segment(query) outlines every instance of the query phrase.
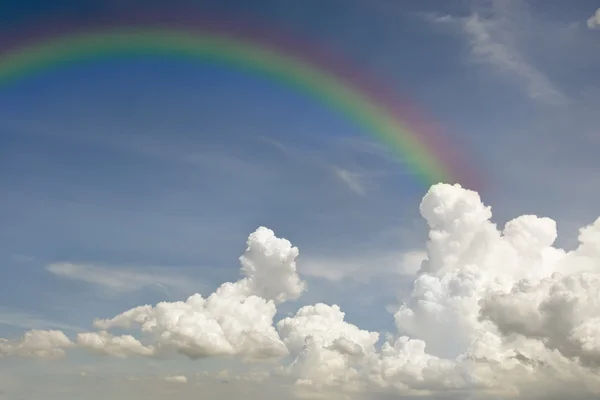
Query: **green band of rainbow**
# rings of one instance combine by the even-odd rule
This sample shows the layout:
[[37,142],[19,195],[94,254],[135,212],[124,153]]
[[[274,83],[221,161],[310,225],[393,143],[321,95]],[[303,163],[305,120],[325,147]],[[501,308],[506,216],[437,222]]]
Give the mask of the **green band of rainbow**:
[[21,78],[50,69],[83,61],[123,54],[128,55],[157,55],[169,57],[181,57],[202,62],[218,62],[270,77],[298,90],[307,93],[328,106],[340,112],[405,160],[416,175],[428,186],[435,183],[455,181],[448,169],[419,139],[419,133],[410,130],[399,120],[358,89],[327,71],[318,68],[303,60],[292,55],[277,51],[263,45],[209,32],[170,29],[121,29],[64,36],[34,43],[0,55],[0,87]]

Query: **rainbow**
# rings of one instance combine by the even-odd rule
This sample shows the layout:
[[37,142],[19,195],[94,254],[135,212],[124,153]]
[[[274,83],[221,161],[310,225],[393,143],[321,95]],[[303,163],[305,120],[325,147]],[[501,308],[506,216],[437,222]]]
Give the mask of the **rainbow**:
[[290,88],[307,94],[323,105],[342,114],[345,118],[375,138],[407,164],[426,186],[440,182],[474,185],[473,179],[462,164],[462,160],[432,127],[417,118],[415,109],[397,100],[392,93],[363,74],[351,69],[327,52],[321,52],[297,41],[285,40],[280,31],[274,34],[261,29],[250,29],[241,23],[227,24],[221,22],[174,19],[143,20],[139,15],[134,19],[85,26],[79,29],[53,29],[51,34],[31,35],[25,38],[12,38],[0,46],[0,89],[4,85],[53,68],[120,55],[135,56],[151,55],[172,58],[181,58],[194,62],[223,64],[253,74],[261,75],[282,83]]

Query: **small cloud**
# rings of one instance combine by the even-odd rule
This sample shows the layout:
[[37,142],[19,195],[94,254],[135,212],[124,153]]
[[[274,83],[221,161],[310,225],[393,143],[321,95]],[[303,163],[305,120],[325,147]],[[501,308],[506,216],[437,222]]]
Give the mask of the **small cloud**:
[[138,269],[126,267],[120,268],[65,262],[53,263],[46,266],[47,271],[57,276],[73,280],[77,280],[96,285],[105,287],[120,293],[136,291],[148,287],[160,288],[164,291],[171,289],[188,293],[196,289],[187,277],[174,276],[171,274],[155,272],[143,272]]
[[231,374],[229,370],[227,369],[223,369],[217,373],[217,377],[223,379],[231,378]]
[[458,18],[449,14],[429,13],[423,13],[420,15],[423,15],[424,19],[432,23],[449,23],[456,22]]
[[364,196],[366,193],[364,185],[362,181],[362,175],[355,173],[353,173],[346,169],[337,166],[333,166],[332,168],[335,175],[338,178],[344,183],[346,184],[348,188],[354,192],[359,195]]
[[182,375],[178,375],[176,376],[167,376],[163,378],[164,381],[174,383],[180,383],[184,384],[188,382],[188,380],[186,376]]
[[588,28],[593,29],[599,29],[600,27],[600,8],[587,20],[587,24]]
[[448,22],[452,21],[453,17],[451,15],[448,14],[444,15],[435,17],[435,21],[438,22]]

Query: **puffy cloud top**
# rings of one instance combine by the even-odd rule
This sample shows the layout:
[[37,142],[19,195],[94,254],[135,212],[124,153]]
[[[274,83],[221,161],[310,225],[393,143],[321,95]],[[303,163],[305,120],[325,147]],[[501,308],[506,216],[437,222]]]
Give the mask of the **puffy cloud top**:
[[[109,319],[95,321],[95,327],[105,330],[116,328],[130,329],[138,325],[153,347],[146,347],[132,338],[105,338],[103,350],[91,345],[99,343],[96,336],[86,337],[85,345],[98,351],[127,353],[145,355],[175,351],[193,358],[223,355],[238,355],[251,359],[271,358],[288,354],[273,325],[273,319],[276,313],[276,305],[287,300],[298,298],[305,289],[305,284],[297,274],[295,261],[299,252],[288,240],[277,238],[271,230],[261,227],[249,236],[245,253],[240,258],[244,278],[234,283],[226,282],[206,299],[199,294],[192,295],[184,302],[162,302],[153,307],[148,305],[135,308]],[[128,349],[117,350],[117,345]]]
[[245,253],[240,257],[241,269],[246,277],[240,284],[247,284],[248,292],[252,294],[268,300],[272,300],[277,304],[290,300],[297,300],[306,289],[306,284],[300,278],[297,273],[295,260],[299,253],[298,248],[293,246],[288,240],[276,237],[273,231],[265,227],[261,227],[249,236]]

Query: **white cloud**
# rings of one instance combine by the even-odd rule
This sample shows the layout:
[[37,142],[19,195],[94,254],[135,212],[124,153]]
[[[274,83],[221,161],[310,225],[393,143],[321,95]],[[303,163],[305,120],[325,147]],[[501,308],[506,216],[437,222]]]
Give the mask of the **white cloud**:
[[451,23],[456,22],[457,18],[449,14],[429,13],[423,13],[419,15],[421,15],[427,20],[434,23]]
[[[365,395],[444,396],[455,398],[591,398],[600,395],[600,377],[597,373],[600,359],[600,219],[580,231],[578,248],[569,252],[553,246],[557,233],[554,220],[530,215],[518,217],[500,228],[491,221],[491,208],[483,204],[478,194],[455,185],[438,184],[432,187],[421,202],[420,211],[430,229],[425,261],[422,253],[411,254],[413,274],[417,264],[422,265],[415,275],[412,292],[394,313],[397,332],[386,336],[382,346],[380,333],[364,329],[346,320],[345,313],[336,305],[317,304],[304,306],[294,314],[275,323],[276,305],[298,298],[306,288],[296,272],[298,249],[266,228],[260,228],[249,236],[247,249],[240,259],[244,277],[237,282],[225,283],[206,299],[197,294],[182,302],[167,302],[137,307],[107,320],[97,320],[95,326],[102,331],[78,335],[75,345],[59,331],[31,331],[20,341],[2,341],[0,347],[5,355],[52,357],[63,355],[65,349],[76,346],[118,357],[134,355],[166,357],[176,351],[192,358],[212,356],[237,356],[247,360],[279,360],[281,364],[271,364],[271,370],[247,381],[264,381],[269,375],[282,382],[293,382],[295,396],[318,398],[360,398]],[[140,327],[141,338],[113,335],[104,331],[118,328],[129,330]],[[241,375],[227,371],[227,382]]]
[[141,268],[123,267],[112,267],[78,263],[62,262],[47,265],[46,270],[55,275],[66,279],[77,280],[109,289],[121,293],[130,292],[147,288],[153,288],[165,291],[175,290],[178,293],[189,293],[198,289],[198,285],[193,283],[190,278],[174,275],[165,271],[166,268],[156,268],[148,267],[145,272]]
[[0,357],[5,356],[21,356],[26,357],[51,359],[60,358],[65,355],[64,348],[72,347],[73,343],[63,332],[54,330],[30,330],[24,334],[20,340],[13,341],[5,339],[0,339]]
[[379,339],[378,333],[361,330],[357,327],[344,321],[345,314],[335,305],[316,304],[315,306],[305,306],[298,311],[295,316],[278,322],[277,327],[283,341],[295,359],[289,367],[290,372],[305,384],[310,383],[319,386],[323,385],[338,384],[352,385],[358,372],[352,367],[353,363],[375,354],[375,345]]
[[[549,350],[556,350],[567,358],[577,360],[584,365],[600,366],[600,275],[596,265],[593,272],[574,272],[565,276],[557,273],[538,282],[525,280],[517,282],[510,292],[489,293],[482,301],[481,315],[495,324],[503,335],[509,337],[516,335],[536,340]],[[600,219],[596,225],[600,229]]]
[[298,249],[291,244],[288,240],[275,237],[274,232],[264,227],[260,227],[250,235],[247,241],[247,248],[240,260],[242,266],[241,270],[245,277],[239,284],[247,287],[248,293],[273,301],[277,304],[290,300],[296,300],[306,289],[306,285],[297,274],[295,261],[299,254]]
[[600,7],[587,21],[587,26],[591,29],[596,29],[600,28]]
[[544,73],[532,65],[511,41],[503,38],[507,28],[499,27],[499,22],[494,20],[490,21],[477,14],[474,14],[464,21],[463,28],[465,32],[470,38],[472,55],[476,60],[487,63],[502,72],[510,72],[524,84],[528,94],[532,99],[550,103],[562,104],[566,102],[566,98],[554,85]]
[[332,166],[333,174],[344,183],[350,190],[359,195],[364,196],[366,193],[361,174],[354,173],[344,168],[337,166]]
[[132,336],[130,335],[114,336],[109,333],[104,331],[98,332],[78,333],[76,342],[79,347],[88,349],[97,353],[111,356],[119,358],[126,358],[133,355],[148,356],[154,355],[155,349],[151,346],[145,346]]
[[106,330],[116,328],[130,329],[137,326],[150,338],[155,349],[147,353],[175,351],[193,358],[223,355],[239,355],[248,359],[262,359],[284,355],[288,352],[274,329],[273,324],[277,304],[298,298],[305,289],[305,284],[297,275],[295,261],[299,251],[288,240],[276,238],[271,230],[261,227],[249,236],[246,250],[240,258],[244,278],[234,283],[226,282],[206,299],[199,294],[193,295],[184,302],[162,302],[153,307],[148,305],[135,308],[118,315],[111,319],[95,321],[95,327]]
[[[520,47],[523,41],[518,35],[523,33],[523,27],[516,25],[514,12],[516,8],[521,15],[526,13],[522,4],[515,2],[511,3],[502,1],[492,1],[484,3],[488,5],[484,13],[477,11],[466,17],[460,17],[449,15],[426,14],[425,19],[430,22],[438,24],[451,24],[459,27],[468,40],[471,56],[474,61],[486,64],[498,72],[510,77],[518,84],[523,87],[530,98],[543,103],[555,105],[562,105],[567,103],[569,99],[532,60],[527,57],[528,51]],[[526,19],[530,22],[534,19],[528,14]],[[518,3],[521,7],[512,7]]]
[[188,381],[187,377],[183,375],[177,375],[175,376],[167,376],[163,378],[166,382],[177,383],[187,383]]

